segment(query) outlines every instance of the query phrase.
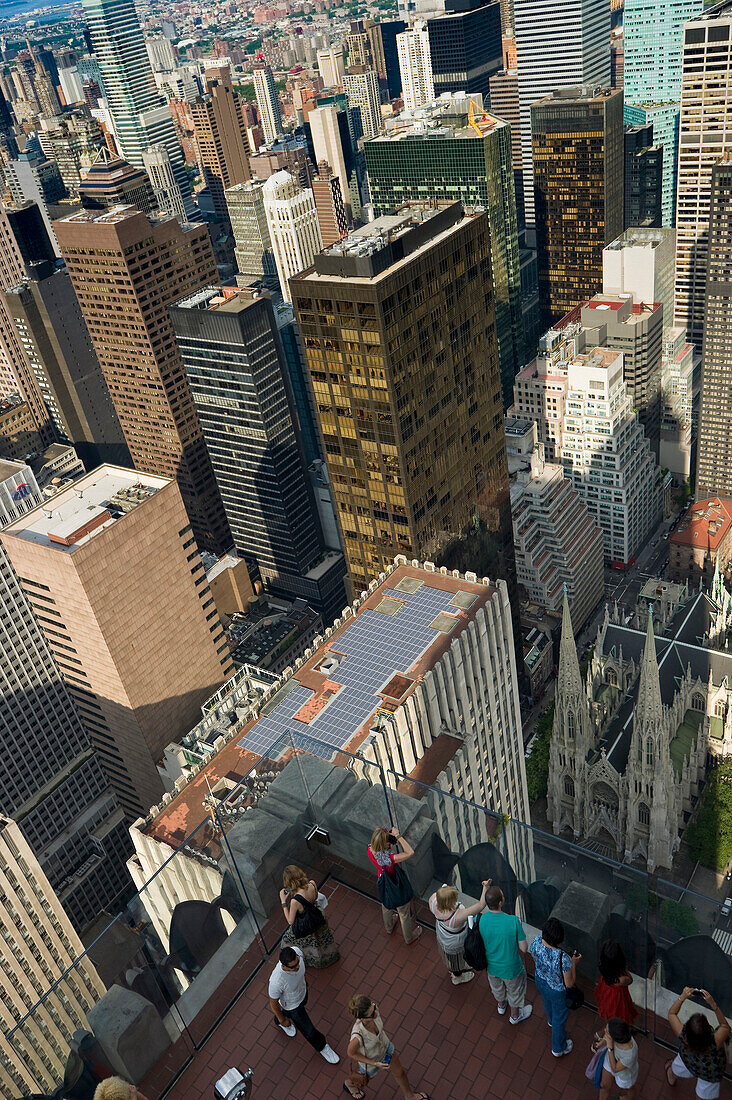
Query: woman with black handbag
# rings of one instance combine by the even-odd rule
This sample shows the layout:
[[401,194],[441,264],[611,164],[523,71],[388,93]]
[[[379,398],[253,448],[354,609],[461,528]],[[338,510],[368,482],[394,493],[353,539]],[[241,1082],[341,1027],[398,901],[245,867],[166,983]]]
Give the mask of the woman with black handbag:
[[296,946],[302,951],[305,965],[312,968],[321,969],[326,968],[339,960],[340,954],[322,910],[328,904],[325,896],[320,894],[314,881],[309,879],[302,869],[294,865],[289,865],[284,869],[283,876],[284,887],[280,894],[281,902],[289,927],[282,938],[281,946]]
[[[410,944],[420,937],[422,929],[416,925],[413,900],[414,896],[408,877],[400,865],[414,855],[414,850],[398,829],[388,830],[379,826],[374,832],[367,850],[368,857],[377,869],[377,889],[382,908],[385,929],[390,935],[399,918],[405,943]],[[390,851],[395,845],[399,845],[402,850],[395,852]]]
[[566,1023],[569,1010],[579,1008],[585,999],[582,992],[576,985],[576,965],[582,957],[576,951],[570,956],[560,948],[564,938],[564,927],[558,919],[551,917],[546,920],[541,933],[531,943],[529,949],[535,961],[535,982],[542,998],[552,1032],[552,1053],[556,1058],[570,1053],[573,1048],[572,1040],[566,1037]]

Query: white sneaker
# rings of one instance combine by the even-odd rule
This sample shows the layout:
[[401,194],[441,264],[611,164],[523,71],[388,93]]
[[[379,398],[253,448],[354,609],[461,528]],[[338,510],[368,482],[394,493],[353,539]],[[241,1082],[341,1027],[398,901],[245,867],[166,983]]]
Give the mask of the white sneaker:
[[527,1019],[531,1016],[533,1010],[533,1006],[529,1004],[524,1006],[516,1017],[510,1016],[510,1023],[515,1025]]
[[290,1025],[285,1026],[276,1021],[280,1029],[289,1037],[294,1037],[296,1034],[296,1029],[293,1023],[288,1024]]
[[339,1064],[340,1059],[336,1052],[327,1044],[320,1052],[326,1061],[332,1064]]
[[451,976],[452,984],[455,985],[463,984],[470,981],[475,977],[475,973],[472,971],[467,971],[460,974],[454,974]]
[[498,1003],[497,1008],[498,1014],[505,1015],[508,1006],[508,1002],[506,1001],[501,1003]]
[[554,1057],[558,1058],[571,1052],[573,1048],[573,1043],[571,1039],[567,1039],[564,1050],[559,1053],[552,1051]]

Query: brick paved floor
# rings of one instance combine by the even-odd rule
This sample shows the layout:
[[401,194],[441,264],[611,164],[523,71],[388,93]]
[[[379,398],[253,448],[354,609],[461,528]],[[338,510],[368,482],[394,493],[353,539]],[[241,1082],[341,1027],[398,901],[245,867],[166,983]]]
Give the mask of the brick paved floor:
[[[345,1007],[352,993],[365,992],[379,1003],[386,1029],[395,1044],[414,1087],[428,1093],[432,1100],[575,1100],[599,1095],[584,1076],[597,1017],[590,1008],[571,1013],[568,1030],[575,1051],[560,1060],[551,1056],[549,1031],[539,997],[531,981],[528,996],[535,1006],[531,1019],[517,1026],[510,1025],[508,1015],[499,1017],[484,974],[464,986],[454,987],[437,955],[433,933],[425,928],[419,941],[407,948],[397,929],[390,938],[384,932],[378,906],[345,887],[328,882],[324,890],[331,897],[327,915],[342,952],[342,961],[325,971],[308,971],[309,1013],[343,1059],[338,1067],[327,1064],[299,1035],[290,1040],[273,1026],[267,998],[267,978],[276,961],[275,952],[169,1093],[170,1100],[213,1100],[213,1083],[231,1066],[254,1068],[253,1100],[345,1098],[342,1086],[348,1063],[345,1056],[351,1024]],[[672,1090],[666,1085],[663,1066],[669,1054],[649,1039],[640,1037],[640,1070],[638,1100],[664,1096],[693,1097],[693,1088],[685,1081]],[[368,1100],[401,1096],[392,1077],[381,1072],[367,1088]],[[154,1074],[140,1087],[151,1100],[160,1093]]]

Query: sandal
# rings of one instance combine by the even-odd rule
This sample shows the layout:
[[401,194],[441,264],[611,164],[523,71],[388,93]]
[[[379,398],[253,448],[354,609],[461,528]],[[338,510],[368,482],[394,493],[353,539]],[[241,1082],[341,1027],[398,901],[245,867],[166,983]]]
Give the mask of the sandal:
[[343,1084],[343,1090],[351,1096],[355,1100],[364,1100],[366,1094],[363,1090],[359,1090],[355,1092],[351,1090],[345,1082]]
[[665,1063],[665,1066],[667,1081],[670,1087],[675,1086],[677,1082],[677,1078],[671,1069],[673,1063],[671,1059]]

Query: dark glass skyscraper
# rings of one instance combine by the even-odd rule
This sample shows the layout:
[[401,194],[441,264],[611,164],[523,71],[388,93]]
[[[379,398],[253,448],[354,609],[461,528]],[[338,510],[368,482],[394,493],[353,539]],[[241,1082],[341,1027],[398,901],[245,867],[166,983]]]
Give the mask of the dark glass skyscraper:
[[533,150],[534,190],[540,305],[544,321],[547,326],[602,289],[602,250],[623,232],[624,169],[623,93],[618,90],[577,87],[558,90],[531,107]]
[[624,228],[634,227],[656,228],[662,225],[663,161],[663,145],[653,143],[653,123],[626,125],[624,137],[625,181]]
[[303,597],[330,622],[343,609],[345,563],[340,553],[325,554],[298,429],[294,400],[268,293],[209,287],[178,301],[169,311],[237,550],[243,557],[255,560],[263,580],[272,591],[292,598]]
[[502,69],[501,12],[498,0],[487,3],[482,0],[444,0],[444,11],[435,18],[429,17],[427,23],[435,94],[463,91],[469,94],[482,94],[484,103],[489,103],[489,79]]

